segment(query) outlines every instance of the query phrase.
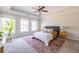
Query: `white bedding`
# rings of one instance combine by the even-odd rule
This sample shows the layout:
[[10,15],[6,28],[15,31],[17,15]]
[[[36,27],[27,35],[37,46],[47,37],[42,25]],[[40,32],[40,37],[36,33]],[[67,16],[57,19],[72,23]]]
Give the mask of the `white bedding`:
[[52,40],[53,39],[52,35],[50,33],[40,32],[35,32],[34,35],[34,37],[44,42],[46,46],[48,46],[51,39]]

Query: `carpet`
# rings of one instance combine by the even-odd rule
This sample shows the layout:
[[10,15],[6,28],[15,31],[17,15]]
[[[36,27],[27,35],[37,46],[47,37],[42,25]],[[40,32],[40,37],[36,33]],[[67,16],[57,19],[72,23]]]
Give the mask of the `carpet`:
[[34,49],[40,53],[58,53],[61,49],[62,45],[64,44],[65,40],[60,38],[52,40],[49,45],[50,46],[46,46],[42,41],[35,39],[32,38],[32,36],[28,36],[22,39],[26,40],[24,41],[33,47]]
[[33,47],[24,41],[22,37],[20,38],[13,39],[11,42],[6,42],[6,44],[4,46],[4,53],[38,53]]

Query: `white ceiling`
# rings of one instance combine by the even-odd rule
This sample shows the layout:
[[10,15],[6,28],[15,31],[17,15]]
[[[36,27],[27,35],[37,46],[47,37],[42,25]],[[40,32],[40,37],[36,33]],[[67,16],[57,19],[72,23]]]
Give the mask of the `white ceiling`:
[[[36,10],[32,9],[32,6],[4,6],[0,6],[0,12],[5,13],[16,14],[25,15],[29,13],[29,14],[38,15],[38,13],[33,12]],[[11,7],[15,8],[13,9],[19,10],[17,11],[15,11],[11,10]],[[23,12],[18,12],[21,11]]]
[[46,9],[47,10],[49,11],[46,13],[42,13],[42,15],[47,15],[51,14],[58,13],[61,11],[66,13],[67,12],[75,11],[73,12],[78,11],[79,11],[79,7],[77,6],[47,6]]
[[[28,13],[35,15],[38,15],[38,13],[34,12],[35,10],[31,8],[36,6],[12,6],[12,7],[16,9],[24,12],[25,13],[16,12],[11,10],[11,6],[4,6],[0,6],[0,11],[4,13],[8,13],[17,14],[23,14],[24,15]],[[53,12],[52,13],[66,9],[72,8],[73,9],[79,9],[79,7],[75,7],[63,6],[46,6],[45,10],[49,10],[48,11],[47,13],[43,12],[41,13],[46,14]]]

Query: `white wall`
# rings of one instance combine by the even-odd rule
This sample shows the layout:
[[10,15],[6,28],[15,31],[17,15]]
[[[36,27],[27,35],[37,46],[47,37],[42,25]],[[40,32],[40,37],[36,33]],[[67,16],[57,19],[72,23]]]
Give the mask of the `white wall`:
[[[47,26],[48,25],[54,26],[55,25],[55,26],[64,26],[65,27],[68,34],[68,38],[70,38],[70,39],[79,40],[79,9],[75,10],[72,9],[72,10],[71,9],[65,9],[64,11],[56,12],[55,13],[51,13],[51,14],[45,15],[43,16],[45,18],[42,20],[42,26]],[[73,10],[73,11],[72,10]]]

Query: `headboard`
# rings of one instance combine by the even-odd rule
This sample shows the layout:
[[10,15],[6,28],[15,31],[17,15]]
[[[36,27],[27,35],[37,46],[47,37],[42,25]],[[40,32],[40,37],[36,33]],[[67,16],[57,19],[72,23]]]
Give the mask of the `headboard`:
[[58,32],[58,36],[59,36],[60,28],[60,26],[44,26],[44,28],[49,29],[53,28],[53,32],[54,31]]

